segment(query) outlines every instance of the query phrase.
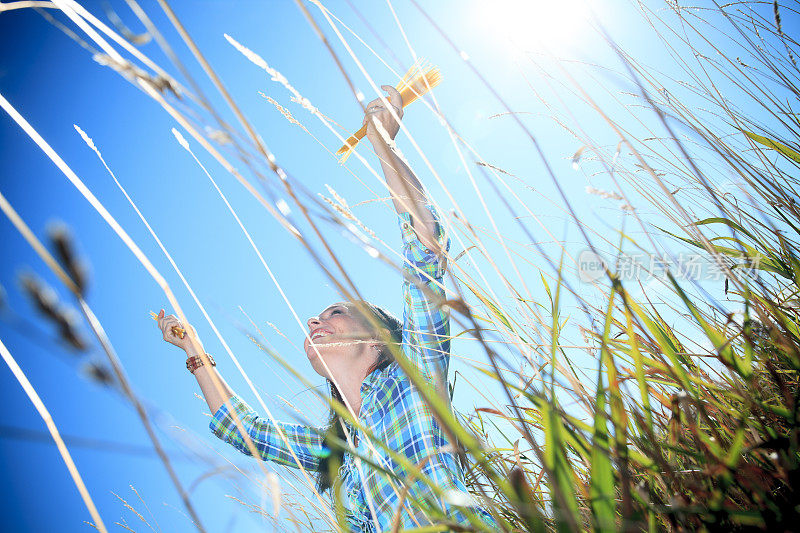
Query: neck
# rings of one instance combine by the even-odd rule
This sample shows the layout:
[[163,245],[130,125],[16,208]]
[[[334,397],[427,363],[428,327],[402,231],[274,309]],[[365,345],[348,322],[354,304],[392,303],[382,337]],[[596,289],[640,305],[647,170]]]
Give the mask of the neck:
[[337,376],[336,382],[338,386],[339,393],[343,398],[345,402],[345,406],[350,408],[354,418],[359,416],[362,401],[361,394],[361,386],[369,370],[368,368],[358,372],[348,372],[343,375]]
[[350,409],[353,416],[357,418],[360,413],[361,405],[361,385],[375,363],[375,356],[367,345],[361,345],[359,353],[353,354],[353,357],[343,365],[334,367],[329,367],[330,374],[335,377],[335,384],[347,407]]

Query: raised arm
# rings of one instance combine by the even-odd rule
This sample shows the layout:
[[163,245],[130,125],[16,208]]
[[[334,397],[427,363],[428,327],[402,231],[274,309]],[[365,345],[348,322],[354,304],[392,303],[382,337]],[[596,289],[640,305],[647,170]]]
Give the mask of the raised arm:
[[404,353],[410,358],[428,379],[443,390],[447,378],[450,354],[450,330],[449,313],[443,306],[446,296],[444,286],[444,275],[446,271],[446,259],[443,254],[449,247],[449,243],[439,222],[438,216],[434,208],[430,205],[423,207],[433,223],[433,238],[436,245],[432,247],[425,244],[411,226],[409,213],[400,213],[404,263],[402,268],[403,276],[404,319],[403,344]]
[[[293,451],[303,469],[317,470],[322,446],[322,439],[320,430],[299,424],[277,423],[261,417],[243,401],[237,397],[221,376],[215,366],[203,364],[193,372],[213,416],[209,427],[217,437],[233,446],[246,455],[252,455],[244,437],[237,427],[237,418],[252,441],[258,453],[262,459],[293,467],[299,467],[291,452]],[[184,325],[173,315],[165,315],[162,309],[158,316],[158,321],[164,340],[184,350],[189,360],[204,350],[202,344],[191,325]]]
[[[448,312],[442,307],[445,297],[443,281],[446,268],[445,253],[450,246],[435,209],[430,205],[422,185],[414,173],[396,153],[393,140],[399,129],[399,123],[380,98],[368,104],[365,122],[368,126],[367,135],[379,160],[396,209],[400,218],[403,243],[403,275],[404,315],[403,351],[426,377],[438,386],[443,386],[448,372],[450,336]],[[402,101],[399,92],[386,84],[383,88],[389,94],[388,101],[398,118],[402,118]]]
[[[367,126],[366,135],[379,159],[397,214],[410,213],[412,226],[421,242],[428,248],[437,253],[441,252],[435,233],[437,224],[432,214],[425,206],[429,203],[422,184],[413,172],[395,152],[394,139],[399,129],[399,123],[381,99],[376,99],[368,104],[364,122]],[[387,101],[401,120],[403,115],[402,100],[400,93],[393,86],[385,85],[381,87],[388,93]]]
[[[180,348],[187,354],[187,359],[198,356],[204,351],[202,343],[191,325],[183,326],[175,315],[165,315],[163,308],[157,316],[158,325],[162,332],[163,340]],[[201,389],[203,395],[212,413],[214,413],[222,406],[224,402],[231,398],[234,394],[217,370],[215,366],[204,365],[195,369],[193,373]],[[214,377],[216,377],[220,387],[216,387]],[[180,335],[180,331],[185,332]]]

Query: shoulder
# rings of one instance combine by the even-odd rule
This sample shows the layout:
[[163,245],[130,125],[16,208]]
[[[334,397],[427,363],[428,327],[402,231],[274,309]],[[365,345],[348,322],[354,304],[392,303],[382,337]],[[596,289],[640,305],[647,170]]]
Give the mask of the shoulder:
[[386,408],[396,406],[402,403],[403,397],[410,392],[412,385],[410,381],[396,361],[388,365],[374,385],[375,405],[376,410],[386,410]]

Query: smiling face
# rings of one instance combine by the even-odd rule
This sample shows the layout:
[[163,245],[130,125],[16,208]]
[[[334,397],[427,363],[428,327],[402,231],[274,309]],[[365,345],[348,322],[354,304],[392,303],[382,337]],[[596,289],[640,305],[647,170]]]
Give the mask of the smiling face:
[[[376,352],[374,348],[377,336],[355,304],[342,302],[330,306],[316,317],[308,318],[309,333],[304,342],[305,351],[315,371],[323,377],[330,378],[326,365],[332,374],[336,375],[342,372],[354,371],[370,365],[374,362]],[[324,360],[325,366],[320,359]]]

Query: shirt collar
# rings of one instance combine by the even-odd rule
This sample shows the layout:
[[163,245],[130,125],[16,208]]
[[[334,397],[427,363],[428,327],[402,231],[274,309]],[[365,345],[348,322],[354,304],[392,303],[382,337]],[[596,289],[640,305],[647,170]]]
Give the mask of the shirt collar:
[[363,381],[361,386],[361,390],[362,394],[367,392],[375,387],[376,383],[380,380],[384,372],[388,367],[381,369],[376,369],[371,372]]

